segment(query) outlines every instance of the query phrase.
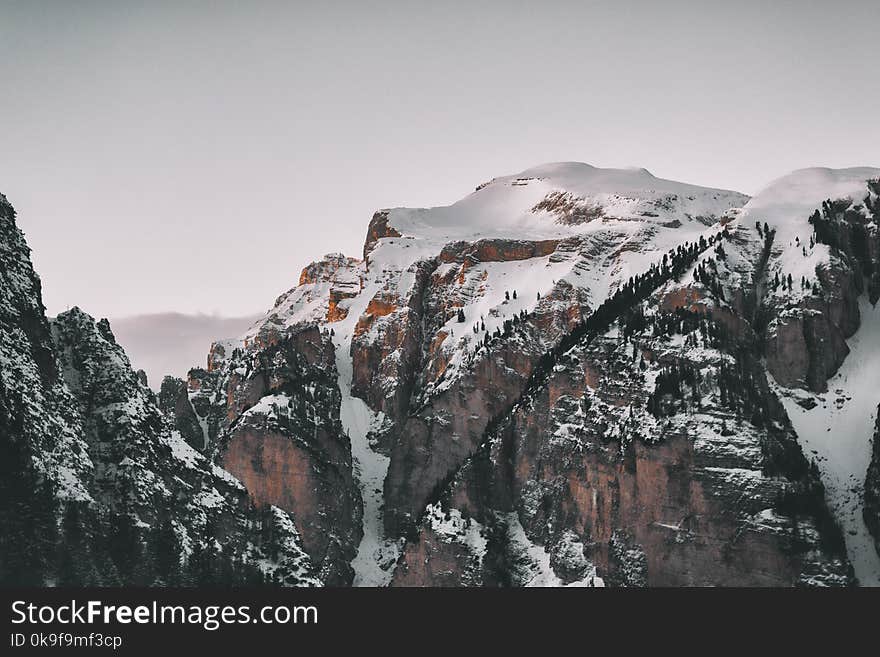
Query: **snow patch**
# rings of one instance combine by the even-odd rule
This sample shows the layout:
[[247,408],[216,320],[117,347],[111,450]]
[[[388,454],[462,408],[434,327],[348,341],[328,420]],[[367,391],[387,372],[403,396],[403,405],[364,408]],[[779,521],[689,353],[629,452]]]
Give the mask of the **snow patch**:
[[848,343],[851,350],[837,374],[828,381],[828,393],[814,398],[818,404],[809,411],[797,403],[797,399],[809,396],[801,391],[788,391],[777,386],[769,376],[768,381],[777,388],[807,458],[816,460],[826,489],[827,502],[842,528],[849,558],[860,583],[866,586],[880,586],[880,557],[863,519],[864,483],[871,456],[871,442],[874,432],[880,393],[877,384],[877,374],[880,370],[880,307],[873,308],[863,295],[860,300],[861,326]]

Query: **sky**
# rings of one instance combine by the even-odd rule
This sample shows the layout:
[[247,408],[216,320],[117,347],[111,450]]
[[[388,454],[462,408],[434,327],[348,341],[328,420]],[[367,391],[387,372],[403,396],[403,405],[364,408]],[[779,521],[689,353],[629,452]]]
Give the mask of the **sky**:
[[603,167],[644,166],[657,176],[751,193],[782,174],[805,166],[880,166],[879,6],[875,1],[795,2],[588,2],[449,1],[347,2],[56,2],[0,0],[0,189],[15,207],[43,282],[44,300],[51,315],[75,304],[98,317],[170,312],[242,315],[268,310],[278,295],[296,284],[301,267],[331,251],[360,255],[369,218],[378,207],[446,205],[459,199],[481,182],[550,161],[581,161]]

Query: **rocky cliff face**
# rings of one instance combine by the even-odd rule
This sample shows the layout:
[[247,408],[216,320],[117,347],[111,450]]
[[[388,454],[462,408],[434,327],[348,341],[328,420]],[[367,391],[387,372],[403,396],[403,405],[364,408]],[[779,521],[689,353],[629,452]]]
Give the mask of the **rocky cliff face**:
[[[827,380],[837,371],[849,352],[846,341],[860,326],[858,297],[864,293],[872,305],[879,299],[877,259],[880,236],[874,217],[878,208],[877,185],[870,170],[831,172],[827,170],[806,170],[770,186],[744,214],[743,221],[767,222],[772,248],[767,270],[766,293],[770,319],[766,341],[767,367],[778,382],[789,387],[801,387],[816,392],[825,392]],[[822,192],[835,196],[820,198]]]
[[[190,371],[187,381],[168,378],[155,401],[136,377],[117,390],[79,351],[107,353],[103,361],[124,359],[107,326],[75,316],[58,318],[51,338],[40,308],[16,311],[37,318],[28,325],[30,380],[42,387],[49,418],[71,415],[70,437],[88,458],[79,463],[65,446],[63,464],[117,515],[123,488],[163,478],[163,464],[183,450],[202,469],[235,482],[241,513],[261,517],[261,536],[288,532],[303,582],[407,586],[516,586],[839,585],[880,583],[880,561],[870,531],[877,535],[876,454],[865,484],[878,400],[865,383],[880,351],[880,320],[872,305],[880,294],[877,231],[879,170],[806,170],[777,181],[755,197],[657,179],[645,170],[609,170],[564,162],[493,180],[446,208],[381,210],[369,223],[362,261],[333,253],[305,268],[295,286],[240,338],[213,344],[205,367]],[[129,433],[169,442],[171,454],[153,453]],[[131,477],[117,466],[128,443],[139,454]],[[36,433],[46,472],[58,467]],[[147,485],[143,504],[160,504],[161,493]],[[109,454],[114,467],[96,467],[94,453]],[[216,483],[220,497],[234,496]]]
[[175,414],[179,422],[188,423],[191,408],[203,427],[203,452],[231,474],[241,480],[258,506],[272,505],[293,514],[305,548],[327,584],[350,584],[353,575],[350,564],[361,536],[361,502],[359,490],[353,480],[351,446],[339,420],[340,395],[337,380],[334,349],[329,331],[308,324],[284,332],[264,331],[252,342],[226,351],[215,345],[208,370],[192,370],[189,383],[190,408]]
[[[607,585],[734,585],[847,584],[849,577],[842,541],[825,508],[821,484],[804,459],[791,429],[743,418],[749,405],[772,404],[764,383],[756,401],[726,399],[724,362],[732,369],[753,367],[708,346],[685,351],[675,344],[701,333],[698,327],[684,334],[634,338],[628,343],[606,337],[597,338],[589,347],[575,348],[553,370],[545,385],[526,397],[444,489],[435,502],[445,509],[458,509],[481,524],[488,548],[482,561],[510,573],[511,535],[541,554],[527,574],[541,581],[555,575],[564,584],[594,582],[598,572]],[[420,554],[424,545],[433,539],[432,517],[422,521],[418,539],[407,548],[404,567],[394,582],[407,585],[450,551],[434,550],[442,556]],[[684,371],[681,398],[676,387],[656,386],[665,372]],[[551,572],[540,572],[541,559],[549,560]]]
[[[734,296],[729,287],[743,284],[743,255],[761,261],[761,245],[738,226],[692,270],[698,283],[663,281],[635,312],[622,306],[620,326],[580,340],[524,385],[526,392],[483,437],[483,444],[430,500],[447,515],[457,511],[474,520],[485,542],[467,555],[482,564],[479,577],[458,578],[460,584],[500,582],[525,583],[595,584],[599,579],[613,585],[841,585],[851,581],[842,537],[826,507],[819,475],[804,457],[780,403],[765,382],[748,323],[733,322],[721,298],[748,299],[755,293],[747,287]],[[454,561],[459,563],[470,527],[452,533],[453,539],[438,538],[436,510],[423,513],[416,538],[407,545],[393,584],[419,584]]]

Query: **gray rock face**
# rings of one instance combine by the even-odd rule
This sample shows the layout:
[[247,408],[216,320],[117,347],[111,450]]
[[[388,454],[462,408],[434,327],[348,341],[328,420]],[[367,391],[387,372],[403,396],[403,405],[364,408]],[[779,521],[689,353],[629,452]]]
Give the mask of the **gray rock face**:
[[425,262],[415,266],[413,286],[404,297],[390,290],[381,290],[374,295],[355,327],[351,345],[353,364],[352,390],[355,395],[364,400],[373,408],[393,418],[406,418],[420,372],[424,336],[423,325],[426,320],[425,296],[430,284],[430,278],[435,268],[435,263]]
[[158,406],[179,432],[185,441],[194,449],[201,451],[206,447],[205,441],[206,437],[190,401],[186,382],[176,377],[167,376],[163,379],[157,399]]
[[[292,514],[304,547],[326,584],[350,584],[353,574],[350,566],[361,535],[361,497],[353,477],[351,447],[339,421],[340,396],[335,365],[335,352],[328,332],[309,324],[281,333],[264,334],[250,346],[222,352],[215,347],[210,359],[211,371],[191,370],[188,386],[191,405],[204,428],[204,453],[243,482],[254,502],[260,507],[275,506]],[[187,418],[186,405],[178,423]]]
[[[450,477],[476,449],[489,422],[516,399],[521,392],[535,364],[547,347],[571,329],[589,313],[590,307],[582,291],[560,280],[558,287],[541,301],[528,317],[516,318],[516,329],[511,325],[509,335],[495,337],[491,346],[474,352],[461,371],[450,370],[447,356],[438,348],[436,340],[422,339],[421,362],[416,371],[411,404],[414,410],[407,415],[392,415],[391,465],[385,483],[386,529],[393,534],[406,533],[428,501],[432,491]],[[456,263],[461,268],[448,275],[432,274],[423,292],[422,304],[424,335],[436,335],[446,321],[466,300],[469,294],[468,283],[461,285],[462,273],[482,262],[506,262],[524,260],[553,253],[559,241],[530,242],[507,240],[484,240],[475,244],[459,243],[448,245],[438,257],[439,262]],[[565,245],[577,250],[577,243]],[[471,330],[466,324],[461,331]]]
[[[865,292],[873,305],[880,297],[880,232],[872,219],[879,207],[876,199],[869,194],[862,205],[849,200],[829,200],[809,218],[815,232],[814,240],[830,247],[832,256],[828,264],[820,266],[815,273],[818,281],[813,294],[792,303],[770,301],[769,312],[771,319],[765,345],[768,369],[777,381],[788,387],[799,387],[816,392],[827,391],[826,382],[838,369],[849,352],[845,340],[853,335],[860,325],[858,297]],[[868,188],[876,195],[877,183],[868,181]]]
[[820,270],[819,278],[826,293],[822,298],[810,297],[795,305],[773,306],[770,310],[773,320],[765,345],[768,370],[778,382],[788,387],[800,387],[817,392],[827,391],[826,382],[838,369],[849,352],[846,341],[856,330],[859,324],[859,310],[857,300],[860,290],[856,282],[861,279],[850,270],[841,266],[832,270]]
[[0,321],[0,485],[0,518],[5,529],[0,535],[0,579],[5,582],[40,583],[53,576],[56,560],[58,500],[55,492],[61,483],[71,483],[62,489],[65,499],[88,499],[88,487],[93,468],[82,433],[82,422],[74,397],[67,388],[60,373],[49,326],[42,303],[40,282],[31,265],[29,248],[15,222],[15,212],[4,196],[0,195]]

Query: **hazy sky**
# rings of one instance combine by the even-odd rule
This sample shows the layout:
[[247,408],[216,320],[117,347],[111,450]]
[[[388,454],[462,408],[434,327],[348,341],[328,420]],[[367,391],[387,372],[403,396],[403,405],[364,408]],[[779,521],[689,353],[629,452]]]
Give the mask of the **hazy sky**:
[[880,165],[880,85],[878,81],[880,6],[876,1],[780,2],[515,2],[229,2],[0,2],[0,189],[16,207],[43,281],[45,301],[51,314],[75,304],[100,317],[159,311],[249,313],[269,308],[278,294],[295,284],[301,267],[330,250],[359,255],[370,214],[379,206],[450,204],[485,180],[549,161],[578,160],[601,166],[644,166],[658,176],[751,192],[789,170],[806,166]]

